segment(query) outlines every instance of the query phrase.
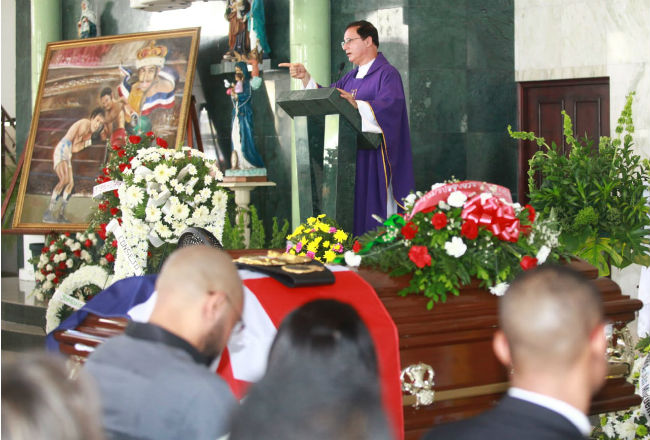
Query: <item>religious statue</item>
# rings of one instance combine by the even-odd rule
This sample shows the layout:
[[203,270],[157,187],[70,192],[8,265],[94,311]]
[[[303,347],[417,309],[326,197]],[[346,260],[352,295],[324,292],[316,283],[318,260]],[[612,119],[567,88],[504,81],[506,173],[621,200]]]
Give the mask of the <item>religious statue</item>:
[[251,91],[260,88],[262,81],[259,72],[257,59],[250,59],[253,69],[253,76],[248,70],[247,63],[240,61],[235,64],[235,83],[231,83],[225,79],[224,83],[233,103],[231,142],[232,147],[231,160],[231,169],[247,169],[264,167],[263,161],[256,149],[253,136],[253,113],[251,103]]
[[152,129],[150,114],[157,108],[168,109],[173,108],[175,100],[175,88],[178,78],[178,73],[173,69],[165,66],[166,57],[168,49],[163,45],[156,46],[156,42],[152,40],[144,47],[138,50],[135,64],[137,71],[134,73],[120,65],[120,72],[124,77],[118,88],[118,93],[123,104],[124,117],[127,132],[135,134],[146,132]]
[[95,11],[91,7],[88,0],[81,0],[81,15],[79,19],[77,24],[78,32],[78,37],[82,39],[95,37],[98,36],[97,27],[97,21]]
[[265,22],[264,5],[262,0],[228,0],[225,17],[229,22],[229,49],[223,58],[232,61],[244,61],[250,58],[255,58],[261,62],[263,53],[269,54],[271,50],[268,44],[265,27]]

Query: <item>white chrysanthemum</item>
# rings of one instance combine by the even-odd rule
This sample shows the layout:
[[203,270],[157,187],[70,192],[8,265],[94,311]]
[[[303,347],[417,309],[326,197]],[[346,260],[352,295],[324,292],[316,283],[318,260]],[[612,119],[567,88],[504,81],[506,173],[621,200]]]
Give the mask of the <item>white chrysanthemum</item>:
[[49,251],[53,252],[56,251],[57,248],[55,244],[53,244],[49,247]]
[[82,250],[81,253],[81,257],[84,261],[89,262],[92,260],[92,255],[91,257],[90,253],[85,250]]
[[202,224],[207,222],[209,218],[209,210],[204,206],[199,206],[192,214],[192,219],[198,224]]
[[46,279],[49,281],[51,281],[55,278],[55,274],[54,273],[50,273],[46,275]]
[[215,165],[213,165],[210,172],[216,180],[221,181],[223,180],[223,174],[219,168]]
[[443,210],[448,210],[450,209],[450,205],[445,202],[441,200],[438,204],[438,207]]
[[38,301],[44,301],[45,299],[45,297],[43,291],[39,289],[34,293],[35,297]]
[[184,231],[187,228],[185,223],[180,221],[178,221],[173,223],[172,228],[173,226],[173,236],[175,237],[179,237]]
[[46,254],[41,254],[39,258],[39,266],[46,265],[49,260]]
[[192,164],[188,164],[187,168],[189,173],[189,174],[193,176],[197,174],[197,170],[195,166]]
[[45,276],[39,271],[35,272],[35,278],[37,281],[41,281],[45,280]]
[[[143,189],[137,186],[128,186],[124,192],[123,202],[127,208],[133,208],[139,205],[144,199],[145,195]],[[120,192],[120,199],[122,202],[122,192]]]
[[171,230],[163,223],[161,222],[157,222],[154,227],[154,230],[161,238],[165,239],[170,237],[171,235]]
[[453,236],[452,239],[444,244],[445,250],[448,255],[458,258],[462,256],[467,251],[467,246],[459,236]]
[[132,159],[130,163],[131,163],[132,168],[135,169],[141,165],[141,161],[137,158],[133,158],[135,159]]
[[204,176],[204,185],[209,186],[213,181],[213,177],[208,174]]
[[538,264],[543,264],[546,260],[550,254],[551,250],[550,248],[546,246],[542,246],[539,250],[536,255],[536,259],[538,260]]
[[405,204],[410,206],[414,204],[416,200],[417,199],[415,194],[413,193],[410,194],[404,198],[404,200]]
[[152,175],[142,176],[144,175],[136,174],[134,177],[133,182],[137,184],[141,183],[145,178],[150,176],[153,177]]
[[180,203],[172,206],[171,211],[172,215],[176,218],[182,220],[186,219],[189,215],[189,207],[185,204]]
[[223,191],[219,190],[218,190],[216,191],[215,191],[212,197],[212,203],[215,208],[220,209],[225,209],[227,201],[227,196]]
[[68,238],[69,239],[66,239],[64,243],[67,248],[70,248],[73,244],[74,243],[72,239]]
[[88,239],[92,240],[95,239],[96,239],[96,237],[95,233],[89,233],[88,235]]
[[159,183],[164,183],[168,181],[171,177],[175,175],[175,167],[170,167],[164,164],[159,164],[154,168],[153,173],[154,179]]
[[79,241],[85,241],[86,238],[85,237],[83,233],[78,232],[78,233],[75,234],[75,239]]
[[145,218],[146,221],[151,223],[159,221],[161,218],[162,213],[161,212],[158,208],[152,205],[146,207],[145,210],[146,217]]
[[462,207],[467,199],[466,195],[460,191],[453,191],[449,196],[447,200],[447,202],[450,206],[455,207]]
[[144,178],[146,182],[150,182],[154,180],[155,179],[155,175],[153,174],[148,174],[144,176]]
[[75,251],[81,249],[81,243],[77,242],[76,242],[71,246],[71,250]]
[[632,417],[628,419],[621,422],[616,426],[616,430],[619,435],[621,440],[634,440],[636,435],[636,430],[637,426]]
[[102,257],[103,258],[100,258],[99,264],[103,266],[106,266],[108,264],[108,260],[107,262],[106,258]]
[[42,289],[45,291],[47,291],[53,288],[53,284],[49,279],[42,284]]
[[131,168],[125,168],[123,172],[122,173],[122,174],[127,175],[129,176],[133,174],[133,172]]
[[52,271],[53,269],[53,268],[52,264],[47,264],[46,266],[46,270],[48,271]]
[[489,290],[492,294],[497,296],[501,296],[505,293],[509,286],[509,284],[504,282],[502,282],[490,287]]
[[73,266],[73,261],[72,259],[68,259],[67,261],[66,259],[66,265],[68,268],[72,268]]

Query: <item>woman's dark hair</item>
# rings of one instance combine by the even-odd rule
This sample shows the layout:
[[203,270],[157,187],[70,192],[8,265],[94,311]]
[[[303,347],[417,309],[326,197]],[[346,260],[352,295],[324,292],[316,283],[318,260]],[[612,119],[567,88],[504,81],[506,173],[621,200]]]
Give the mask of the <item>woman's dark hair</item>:
[[308,303],[295,310],[286,317],[280,326],[269,353],[268,370],[288,368],[289,364],[304,363],[313,364],[318,367],[323,367],[337,371],[341,369],[352,369],[363,370],[363,374],[370,374],[377,377],[377,362],[374,344],[366,325],[352,306],[333,299],[320,299]]
[[362,39],[366,39],[367,37],[371,37],[374,45],[378,48],[379,45],[378,32],[374,25],[367,21],[363,20],[358,20],[360,21],[355,21],[348,24],[345,29],[346,30],[353,27],[358,27],[357,32]]

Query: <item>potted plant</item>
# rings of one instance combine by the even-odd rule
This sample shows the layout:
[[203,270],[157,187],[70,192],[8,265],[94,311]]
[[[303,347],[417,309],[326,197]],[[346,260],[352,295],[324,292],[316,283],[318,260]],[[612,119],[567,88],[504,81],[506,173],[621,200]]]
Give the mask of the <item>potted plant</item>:
[[[563,110],[564,136],[570,150],[568,155],[564,155],[555,143],[548,145],[545,140],[531,132],[512,132],[510,125],[507,129],[513,138],[536,142],[542,148],[534,154],[529,163],[529,189],[530,203],[541,217],[555,217],[562,229],[560,240],[566,251],[584,259],[598,268],[601,276],[610,275],[610,264],[621,269],[633,263],[650,266],[650,221],[648,200],[644,193],[650,178],[650,165],[647,159],[643,159],[632,151],[634,128],[632,118],[633,92],[627,98],[616,128],[617,138],[601,137],[597,149],[591,140],[575,138],[570,117]],[[541,176],[541,184],[536,179],[537,175]]]

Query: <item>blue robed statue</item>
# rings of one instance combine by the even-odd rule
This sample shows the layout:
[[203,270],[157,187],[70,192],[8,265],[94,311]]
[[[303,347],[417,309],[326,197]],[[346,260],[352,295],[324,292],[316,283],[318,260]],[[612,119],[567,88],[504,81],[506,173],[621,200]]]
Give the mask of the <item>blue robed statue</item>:
[[252,90],[258,89],[262,83],[257,66],[257,60],[251,60],[253,67],[253,75],[248,71],[247,64],[242,61],[235,63],[235,84],[226,84],[233,104],[231,142],[232,147],[231,162],[231,169],[240,169],[263,168],[264,163],[256,148],[253,135],[253,113],[251,104]]

